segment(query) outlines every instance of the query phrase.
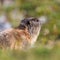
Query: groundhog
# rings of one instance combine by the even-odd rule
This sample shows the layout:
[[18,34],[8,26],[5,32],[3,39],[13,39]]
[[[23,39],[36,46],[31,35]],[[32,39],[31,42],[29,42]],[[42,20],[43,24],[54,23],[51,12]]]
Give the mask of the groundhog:
[[20,25],[16,28],[12,28],[4,30],[5,31],[0,32],[0,48],[5,49],[27,49],[33,46],[36,41],[38,36],[40,32],[41,27],[41,23],[39,19],[32,17],[30,18],[26,18],[22,20],[21,21]]

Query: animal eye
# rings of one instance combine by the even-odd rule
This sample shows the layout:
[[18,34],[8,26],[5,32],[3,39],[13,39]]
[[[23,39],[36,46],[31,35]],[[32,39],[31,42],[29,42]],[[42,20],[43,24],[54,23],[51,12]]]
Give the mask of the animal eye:
[[39,20],[37,20],[35,21],[39,22]]
[[40,21],[36,18],[35,18],[31,20],[36,20],[34,21],[38,22]]
[[37,19],[34,21],[39,22],[39,20]]

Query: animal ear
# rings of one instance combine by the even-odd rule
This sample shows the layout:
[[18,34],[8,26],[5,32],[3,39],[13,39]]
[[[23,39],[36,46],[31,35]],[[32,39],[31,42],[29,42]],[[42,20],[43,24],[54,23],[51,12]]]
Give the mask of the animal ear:
[[31,21],[27,21],[27,25],[30,25],[31,23]]

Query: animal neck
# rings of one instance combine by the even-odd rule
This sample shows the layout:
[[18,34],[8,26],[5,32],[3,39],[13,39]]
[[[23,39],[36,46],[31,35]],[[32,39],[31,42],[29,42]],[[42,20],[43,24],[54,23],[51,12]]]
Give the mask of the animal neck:
[[41,27],[38,28],[30,30],[31,32],[30,31],[31,39],[31,45],[35,45],[34,44],[36,41],[39,35],[41,28]]

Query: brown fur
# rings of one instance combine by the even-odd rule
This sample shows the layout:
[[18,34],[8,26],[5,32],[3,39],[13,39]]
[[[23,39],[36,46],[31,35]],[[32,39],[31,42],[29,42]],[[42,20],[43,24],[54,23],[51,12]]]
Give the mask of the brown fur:
[[27,30],[23,30],[15,29],[10,29],[6,30],[2,32],[1,31],[0,38],[0,47],[4,49],[8,48],[15,49],[19,49],[26,48],[30,43],[30,39],[31,39],[30,35]]

